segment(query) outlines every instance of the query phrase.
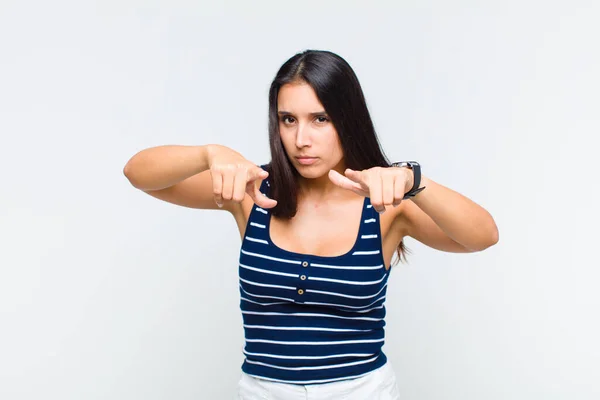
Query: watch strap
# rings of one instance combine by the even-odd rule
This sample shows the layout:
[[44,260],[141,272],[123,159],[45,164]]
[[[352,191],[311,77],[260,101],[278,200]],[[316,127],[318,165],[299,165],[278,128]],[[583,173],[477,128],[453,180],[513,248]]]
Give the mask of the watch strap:
[[403,167],[410,168],[413,172],[413,187],[404,195],[403,199],[408,199],[414,196],[426,188],[424,187],[419,188],[421,181],[421,171],[420,164],[415,161],[403,161],[401,162],[395,162],[390,165],[393,167]]

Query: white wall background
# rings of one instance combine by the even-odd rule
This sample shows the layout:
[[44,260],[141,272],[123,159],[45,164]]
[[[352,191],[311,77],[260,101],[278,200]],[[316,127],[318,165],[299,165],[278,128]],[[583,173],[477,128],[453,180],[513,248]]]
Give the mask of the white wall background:
[[403,400],[600,399],[599,240],[598,144],[600,100],[599,3],[595,1],[445,2],[404,1],[397,4],[353,2],[200,2],[134,0],[91,2],[57,0],[53,2],[2,0],[0,12],[0,400],[46,399],[81,400],[229,399],[234,396],[242,360],[243,332],[238,308],[237,267],[239,240],[233,219],[227,213],[185,209],[164,203],[131,188],[121,169],[134,152],[154,145],[221,143],[235,148],[255,162],[268,162],[267,121],[267,89],[279,66],[296,52],[309,48],[332,50],[348,60],[359,76],[381,140],[392,159],[418,159],[429,177],[474,199],[493,213],[500,230],[500,243],[483,253],[461,255],[441,253],[410,241],[411,262],[392,271],[388,301],[387,353],[397,372]]

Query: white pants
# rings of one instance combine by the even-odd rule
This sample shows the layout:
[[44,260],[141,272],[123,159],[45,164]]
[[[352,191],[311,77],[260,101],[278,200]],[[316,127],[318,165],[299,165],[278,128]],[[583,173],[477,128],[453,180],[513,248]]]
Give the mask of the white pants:
[[245,400],[396,400],[400,398],[395,374],[389,360],[383,366],[359,378],[321,384],[303,385],[274,382],[253,377],[243,372],[238,384],[238,400]]

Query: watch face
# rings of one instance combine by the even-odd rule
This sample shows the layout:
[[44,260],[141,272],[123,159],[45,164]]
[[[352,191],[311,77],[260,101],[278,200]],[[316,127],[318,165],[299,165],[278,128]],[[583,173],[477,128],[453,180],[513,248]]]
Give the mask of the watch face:
[[418,162],[414,161],[401,161],[403,162],[398,162],[392,163],[392,166],[395,167],[407,167],[412,169],[414,167],[419,167],[420,165]]

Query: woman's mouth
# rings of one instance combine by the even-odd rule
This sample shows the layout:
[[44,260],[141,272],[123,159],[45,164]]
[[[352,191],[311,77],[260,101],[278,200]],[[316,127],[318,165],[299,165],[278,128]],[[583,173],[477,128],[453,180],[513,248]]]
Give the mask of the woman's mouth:
[[302,156],[300,157],[296,157],[297,161],[302,165],[311,165],[317,161],[318,160],[316,157],[312,157]]

